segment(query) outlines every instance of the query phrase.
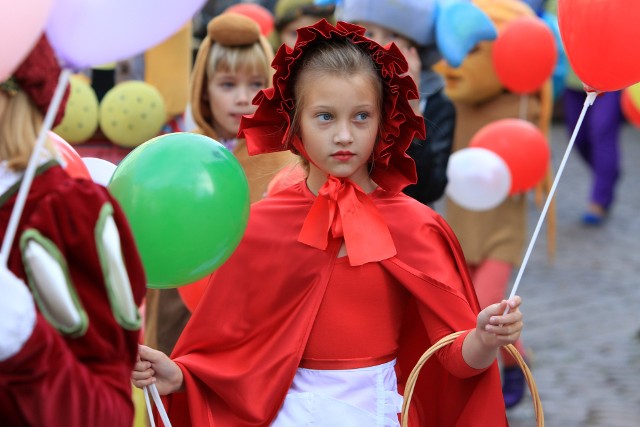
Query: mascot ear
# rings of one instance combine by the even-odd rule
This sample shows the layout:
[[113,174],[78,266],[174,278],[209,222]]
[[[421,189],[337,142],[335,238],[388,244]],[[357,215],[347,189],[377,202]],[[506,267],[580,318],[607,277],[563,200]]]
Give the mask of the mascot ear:
[[49,322],[53,326],[63,335],[77,337],[84,335],[88,327],[88,318],[70,278],[66,262],[55,244],[34,230],[28,230],[22,237],[21,245],[25,269],[27,273],[29,285],[41,312]]

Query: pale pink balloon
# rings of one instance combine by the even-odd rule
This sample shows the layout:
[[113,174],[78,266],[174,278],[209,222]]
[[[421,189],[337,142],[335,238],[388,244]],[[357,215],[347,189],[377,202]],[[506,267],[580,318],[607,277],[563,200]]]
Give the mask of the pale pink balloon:
[[38,40],[43,31],[52,6],[52,0],[0,0],[0,43],[2,47],[0,51],[0,83],[10,77]]

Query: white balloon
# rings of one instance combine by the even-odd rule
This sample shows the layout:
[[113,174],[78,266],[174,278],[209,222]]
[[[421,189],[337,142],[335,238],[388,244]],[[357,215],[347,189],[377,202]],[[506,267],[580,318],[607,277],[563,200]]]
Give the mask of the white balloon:
[[507,164],[499,155],[485,148],[471,147],[462,149],[452,154],[449,159],[447,170],[448,183],[445,192],[457,204],[469,210],[480,211],[492,209],[504,201],[508,195],[511,185],[511,176]]
[[117,166],[109,161],[103,159],[90,157],[84,157],[82,159],[88,169],[92,179],[94,182],[105,187],[107,186]]

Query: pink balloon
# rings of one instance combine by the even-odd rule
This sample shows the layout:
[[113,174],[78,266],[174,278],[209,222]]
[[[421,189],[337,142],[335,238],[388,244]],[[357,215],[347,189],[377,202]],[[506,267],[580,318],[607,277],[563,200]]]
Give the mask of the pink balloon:
[[52,46],[65,66],[73,68],[86,68],[124,59],[138,54],[158,44],[175,33],[184,25],[191,20],[192,16],[203,6],[206,0],[57,0],[47,23],[46,31]]
[[6,80],[20,64],[40,37],[44,28],[51,9],[52,0],[0,0],[0,37],[1,46],[0,53],[0,82]]

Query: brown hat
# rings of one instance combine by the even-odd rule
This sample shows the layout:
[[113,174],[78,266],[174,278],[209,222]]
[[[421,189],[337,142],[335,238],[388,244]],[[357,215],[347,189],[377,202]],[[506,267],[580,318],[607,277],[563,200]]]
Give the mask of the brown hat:
[[[16,82],[20,89],[24,91],[43,115],[45,115],[55,92],[61,70],[53,50],[44,34],[42,36],[24,60],[15,71],[12,78]],[[66,90],[56,116],[54,120],[53,127],[62,121],[64,114],[66,104],[69,94],[69,85]]]

